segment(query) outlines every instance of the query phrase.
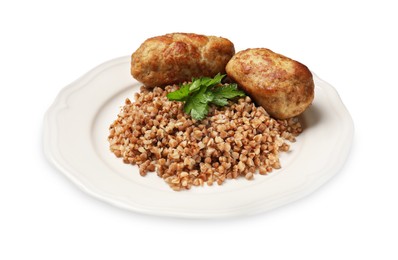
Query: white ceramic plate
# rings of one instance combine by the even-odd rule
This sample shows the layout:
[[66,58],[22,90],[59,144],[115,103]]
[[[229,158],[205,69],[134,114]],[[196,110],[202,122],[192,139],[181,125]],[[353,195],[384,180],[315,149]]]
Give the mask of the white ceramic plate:
[[282,169],[276,170],[265,176],[256,174],[254,180],[248,181],[243,178],[235,180],[228,180],[221,186],[216,185],[200,187],[193,187],[190,191],[176,192],[172,191],[165,182],[154,173],[150,173],[145,177],[141,177],[136,166],[125,164],[110,151],[107,139],[109,126],[116,118],[121,106],[127,97],[133,98],[133,94],[138,91],[141,85],[130,76],[130,57],[121,57],[100,65],[61,91],[45,115],[43,140],[45,154],[49,161],[81,189],[93,196],[109,203],[132,211],[156,215],[192,218],[215,218],[254,214],[278,207],[306,196],[321,186],[340,170],[349,153],[354,131],[352,120],[334,88],[314,75],[315,85],[315,99],[312,106],[303,114],[301,119],[305,127],[304,131],[291,146],[291,151],[281,154]]

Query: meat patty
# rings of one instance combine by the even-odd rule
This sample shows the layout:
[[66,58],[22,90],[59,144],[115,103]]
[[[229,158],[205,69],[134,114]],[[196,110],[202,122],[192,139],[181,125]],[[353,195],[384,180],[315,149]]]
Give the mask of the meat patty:
[[246,91],[257,104],[263,106],[266,111],[272,116],[279,119],[287,119],[301,114],[312,102],[314,98],[314,84],[312,74],[306,66],[296,61],[265,48],[249,49],[236,53],[226,66],[226,71],[229,77],[238,83],[242,89]]
[[147,39],[132,55],[131,64],[131,73],[133,77],[148,87],[162,86],[189,81],[194,77],[199,77],[204,76],[213,77],[218,73],[225,74],[225,67],[235,52],[233,43],[227,39],[213,36],[207,36],[189,33],[173,33]]

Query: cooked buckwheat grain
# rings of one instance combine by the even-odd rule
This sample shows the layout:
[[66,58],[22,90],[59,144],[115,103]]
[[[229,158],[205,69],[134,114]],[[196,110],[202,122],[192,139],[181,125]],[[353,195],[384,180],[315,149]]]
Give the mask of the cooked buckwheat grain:
[[110,149],[117,157],[122,157],[124,162],[138,166],[140,175],[144,176],[149,172],[156,171],[158,176],[164,179],[171,188],[176,191],[189,189],[193,186],[211,185],[215,183],[220,185],[227,179],[234,179],[241,176],[249,180],[254,178],[254,174],[258,171],[262,175],[267,174],[273,170],[281,167],[279,160],[279,152],[288,151],[290,146],[286,141],[294,142],[296,136],[302,132],[302,128],[297,118],[278,120],[271,118],[262,107],[257,107],[249,97],[241,98],[235,103],[230,101],[229,105],[224,107],[211,107],[208,116],[200,121],[194,120],[182,110],[183,103],[168,100],[166,96],[169,92],[176,90],[178,86],[168,86],[163,89],[159,88],[149,89],[141,86],[140,93],[135,93],[135,103],[127,99],[116,120],[111,124],[109,137]]

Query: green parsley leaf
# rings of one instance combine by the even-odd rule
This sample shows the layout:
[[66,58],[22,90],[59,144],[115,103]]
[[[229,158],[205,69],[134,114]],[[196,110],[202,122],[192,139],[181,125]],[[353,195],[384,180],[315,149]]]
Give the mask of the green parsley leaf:
[[182,86],[178,90],[168,93],[167,96],[168,99],[174,101],[185,101],[189,94],[191,93],[189,89],[191,85],[187,84]]
[[202,88],[200,91],[194,94],[187,99],[184,106],[184,111],[185,113],[190,114],[191,110],[197,108],[199,108],[195,110],[200,111],[206,111],[205,106],[206,108],[207,104],[213,99],[212,93],[206,92],[206,88]]
[[219,72],[213,79],[211,79],[208,86],[213,85],[221,84],[222,79],[227,75],[223,74],[225,75],[221,75]]
[[204,77],[203,77],[199,80],[201,81],[201,85],[208,86],[206,87],[214,86],[220,84],[221,84],[222,79],[227,75],[223,74],[225,75],[221,75],[219,72],[214,78]]
[[201,82],[200,79],[196,79],[198,80],[192,80],[192,82],[189,87],[189,91],[192,92],[193,92],[200,89]]
[[202,120],[209,113],[209,104],[211,103],[220,106],[224,106],[228,104],[228,99],[240,96],[245,96],[245,93],[237,88],[237,84],[232,84],[222,85],[221,82],[226,75],[217,74],[214,78],[204,77],[196,79],[193,78],[191,83],[185,84],[180,87],[180,89],[167,94],[168,100],[185,102],[184,107],[184,112],[191,115],[195,120]]
[[237,84],[233,83],[233,84],[226,85],[218,87],[213,88],[213,95],[214,97],[212,103],[217,104],[215,105],[223,106],[227,105],[228,101],[228,99],[231,99],[238,96],[242,97],[246,94],[242,91],[237,89]]

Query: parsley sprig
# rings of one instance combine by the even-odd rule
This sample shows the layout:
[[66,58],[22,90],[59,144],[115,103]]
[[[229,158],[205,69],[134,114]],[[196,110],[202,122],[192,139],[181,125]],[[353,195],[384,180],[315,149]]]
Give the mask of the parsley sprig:
[[204,77],[196,79],[192,79],[192,82],[181,86],[178,90],[169,93],[167,96],[168,100],[185,102],[184,107],[184,112],[191,115],[195,120],[203,120],[209,111],[209,104],[211,103],[220,106],[224,106],[228,104],[228,99],[245,96],[245,93],[237,88],[237,84],[234,83],[222,85],[221,82],[226,75],[222,75],[219,73],[214,78]]

